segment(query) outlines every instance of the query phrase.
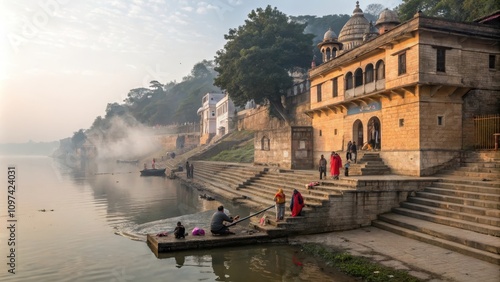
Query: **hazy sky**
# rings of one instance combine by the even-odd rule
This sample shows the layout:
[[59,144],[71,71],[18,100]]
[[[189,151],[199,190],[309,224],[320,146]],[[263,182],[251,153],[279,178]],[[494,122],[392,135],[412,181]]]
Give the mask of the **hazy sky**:
[[[270,5],[290,16],[307,15],[352,14],[357,1],[335,0],[264,0],[208,0],[202,1],[180,0],[140,0],[120,1],[76,0],[0,0],[0,143],[53,141],[72,136],[76,130],[89,128],[96,117],[104,114],[107,103],[122,102],[130,89],[149,86],[149,81],[157,80],[163,84],[174,80],[180,82],[184,76],[188,75],[195,64],[205,59],[212,60],[219,49],[223,48],[228,30],[243,25],[250,10]],[[364,10],[368,4],[379,3],[389,8],[397,6],[402,0],[360,1],[360,7]]]

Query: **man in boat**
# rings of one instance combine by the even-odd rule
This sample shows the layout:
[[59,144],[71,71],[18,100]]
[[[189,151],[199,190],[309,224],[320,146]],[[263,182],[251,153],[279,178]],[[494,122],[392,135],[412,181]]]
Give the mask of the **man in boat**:
[[224,208],[223,206],[219,206],[217,212],[214,213],[211,220],[211,230],[212,234],[225,235],[231,234],[235,234],[236,233],[230,231],[228,227],[223,222],[227,222],[231,223],[239,219],[238,215],[233,218],[234,217],[230,217],[224,212]]

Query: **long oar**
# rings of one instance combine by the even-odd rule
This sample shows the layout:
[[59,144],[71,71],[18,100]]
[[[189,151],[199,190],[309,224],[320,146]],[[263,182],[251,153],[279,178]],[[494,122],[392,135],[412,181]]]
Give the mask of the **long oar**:
[[236,221],[231,223],[232,224],[226,225],[229,227],[234,225],[240,222],[250,218],[257,215],[270,209],[276,206],[274,205],[271,206],[255,213],[240,219]]

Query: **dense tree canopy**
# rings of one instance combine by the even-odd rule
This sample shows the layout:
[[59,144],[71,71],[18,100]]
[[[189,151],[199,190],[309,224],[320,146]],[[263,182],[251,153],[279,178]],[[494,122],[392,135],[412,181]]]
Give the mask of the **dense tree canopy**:
[[80,131],[74,132],[74,133],[71,139],[72,144],[74,148],[78,148],[82,146],[85,142],[86,138],[86,134],[85,134],[83,129],[78,130]]
[[413,17],[418,10],[423,11],[424,15],[436,17],[441,17],[452,20],[461,21],[468,21],[470,22],[476,19],[500,9],[500,1],[496,0],[403,0],[403,3],[398,6],[397,8],[401,21],[405,21]]
[[278,101],[283,93],[293,85],[293,80],[290,74],[298,69],[308,67],[312,59],[312,34],[304,34],[305,25],[292,21],[284,14],[268,5],[265,10],[261,8],[251,11],[244,25],[237,28],[229,30],[229,34],[225,35],[227,42],[222,50],[218,51],[215,59],[216,65],[215,69],[219,74],[214,84],[227,91],[230,97],[237,106],[242,106],[252,98],[256,103],[261,103],[267,99],[271,101]]

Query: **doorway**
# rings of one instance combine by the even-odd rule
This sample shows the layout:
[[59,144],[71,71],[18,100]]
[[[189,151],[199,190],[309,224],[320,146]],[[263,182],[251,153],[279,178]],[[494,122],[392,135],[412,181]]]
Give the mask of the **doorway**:
[[357,143],[357,147],[360,148],[363,146],[363,124],[360,120],[356,120],[353,125],[353,141]]
[[367,140],[371,146],[374,150],[380,150],[381,148],[381,130],[380,121],[378,117],[374,116],[375,117],[370,118],[368,122],[368,136]]

